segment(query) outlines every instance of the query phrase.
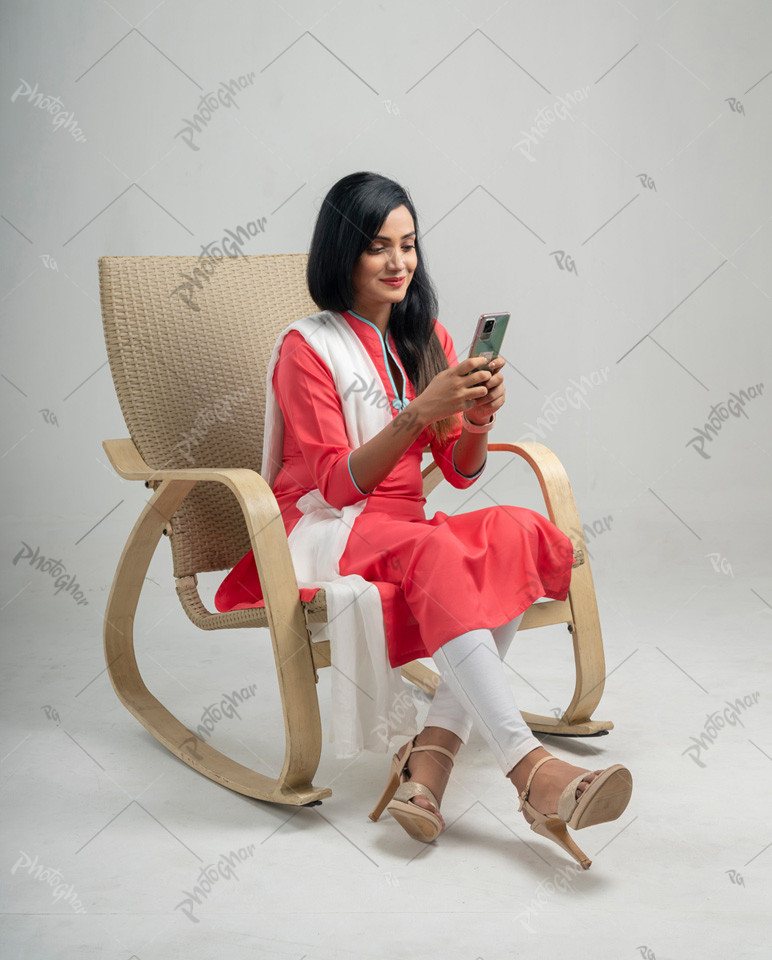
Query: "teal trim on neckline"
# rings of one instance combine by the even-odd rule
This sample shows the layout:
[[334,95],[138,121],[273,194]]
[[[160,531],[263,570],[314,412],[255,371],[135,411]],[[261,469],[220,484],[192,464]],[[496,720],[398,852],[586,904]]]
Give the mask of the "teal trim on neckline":
[[[384,365],[392,387],[396,399],[392,401],[392,407],[399,412],[408,405],[406,394],[407,377],[403,368],[389,347],[386,339],[376,325],[352,310],[347,310],[350,314],[373,328],[379,336],[383,352]],[[398,391],[392,375],[387,355],[387,351],[401,371],[403,380],[402,395]]]

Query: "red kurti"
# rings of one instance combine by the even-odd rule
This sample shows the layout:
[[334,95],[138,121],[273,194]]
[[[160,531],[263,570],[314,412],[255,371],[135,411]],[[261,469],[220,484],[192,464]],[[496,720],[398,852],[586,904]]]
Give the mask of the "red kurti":
[[[273,486],[288,535],[302,515],[295,504],[308,491],[318,488],[328,504],[339,509],[367,498],[364,509],[355,520],[340,562],[340,575],[357,574],[376,585],[381,598],[390,664],[394,667],[434,653],[443,643],[471,629],[496,627],[512,620],[540,597],[565,600],[570,581],[574,549],[569,538],[543,516],[526,508],[498,505],[454,516],[439,512],[427,520],[421,471],[422,451],[430,441],[432,454],[446,479],[456,488],[468,488],[485,469],[470,477],[457,472],[453,458],[454,444],[461,434],[460,420],[443,446],[432,438],[427,427],[405,453],[393,470],[369,495],[356,486],[347,463],[352,452],[346,432],[342,404],[329,369],[298,330],[286,333],[273,376],[273,386],[285,420],[282,465]],[[365,402],[386,392],[394,417],[416,394],[405,374],[389,331],[385,339],[375,325],[347,310],[343,316],[361,340],[380,375],[380,384],[358,384]],[[265,605],[251,549],[226,577],[216,593],[215,606],[219,612]],[[434,327],[451,366],[458,363],[451,336],[437,320]],[[301,589],[301,599],[310,600],[317,590]],[[387,349],[397,373],[389,368]]]

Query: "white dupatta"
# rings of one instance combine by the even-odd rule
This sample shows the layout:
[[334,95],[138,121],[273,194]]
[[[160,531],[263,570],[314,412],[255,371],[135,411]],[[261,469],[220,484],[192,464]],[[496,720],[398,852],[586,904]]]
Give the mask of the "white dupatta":
[[[377,587],[358,575],[340,576],[339,562],[356,518],[366,506],[367,498],[338,510],[327,503],[317,488],[301,497],[296,505],[303,515],[288,538],[299,587],[324,587],[327,603],[328,623],[308,625],[314,640],[329,640],[331,653],[331,737],[337,758],[353,757],[363,749],[386,752],[391,738],[397,735],[411,736],[418,730],[415,703],[399,669],[389,665],[381,601]],[[342,403],[347,435],[352,448],[359,447],[391,422],[390,405],[363,401],[361,392],[350,389],[357,376],[364,383],[380,383],[380,376],[362,343],[341,314],[327,310],[292,323],[280,334],[267,369],[266,412],[261,474],[272,487],[281,466],[285,420],[273,392],[272,377],[285,334],[297,329],[329,368]]]

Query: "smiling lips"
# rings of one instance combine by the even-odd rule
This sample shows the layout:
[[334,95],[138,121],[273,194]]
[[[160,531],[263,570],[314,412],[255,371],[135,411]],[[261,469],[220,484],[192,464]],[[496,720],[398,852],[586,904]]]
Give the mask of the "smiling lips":
[[398,278],[381,279],[381,282],[383,282],[394,287],[398,287],[402,285],[406,277],[400,277]]

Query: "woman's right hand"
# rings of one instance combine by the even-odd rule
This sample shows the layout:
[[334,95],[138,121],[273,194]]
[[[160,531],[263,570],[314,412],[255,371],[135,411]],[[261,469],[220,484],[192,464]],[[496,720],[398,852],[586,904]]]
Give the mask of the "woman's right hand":
[[427,426],[437,421],[471,408],[476,400],[485,397],[488,392],[487,381],[493,376],[488,365],[489,361],[478,356],[466,359],[457,365],[446,369],[437,374],[413,402],[418,407],[422,421]]

